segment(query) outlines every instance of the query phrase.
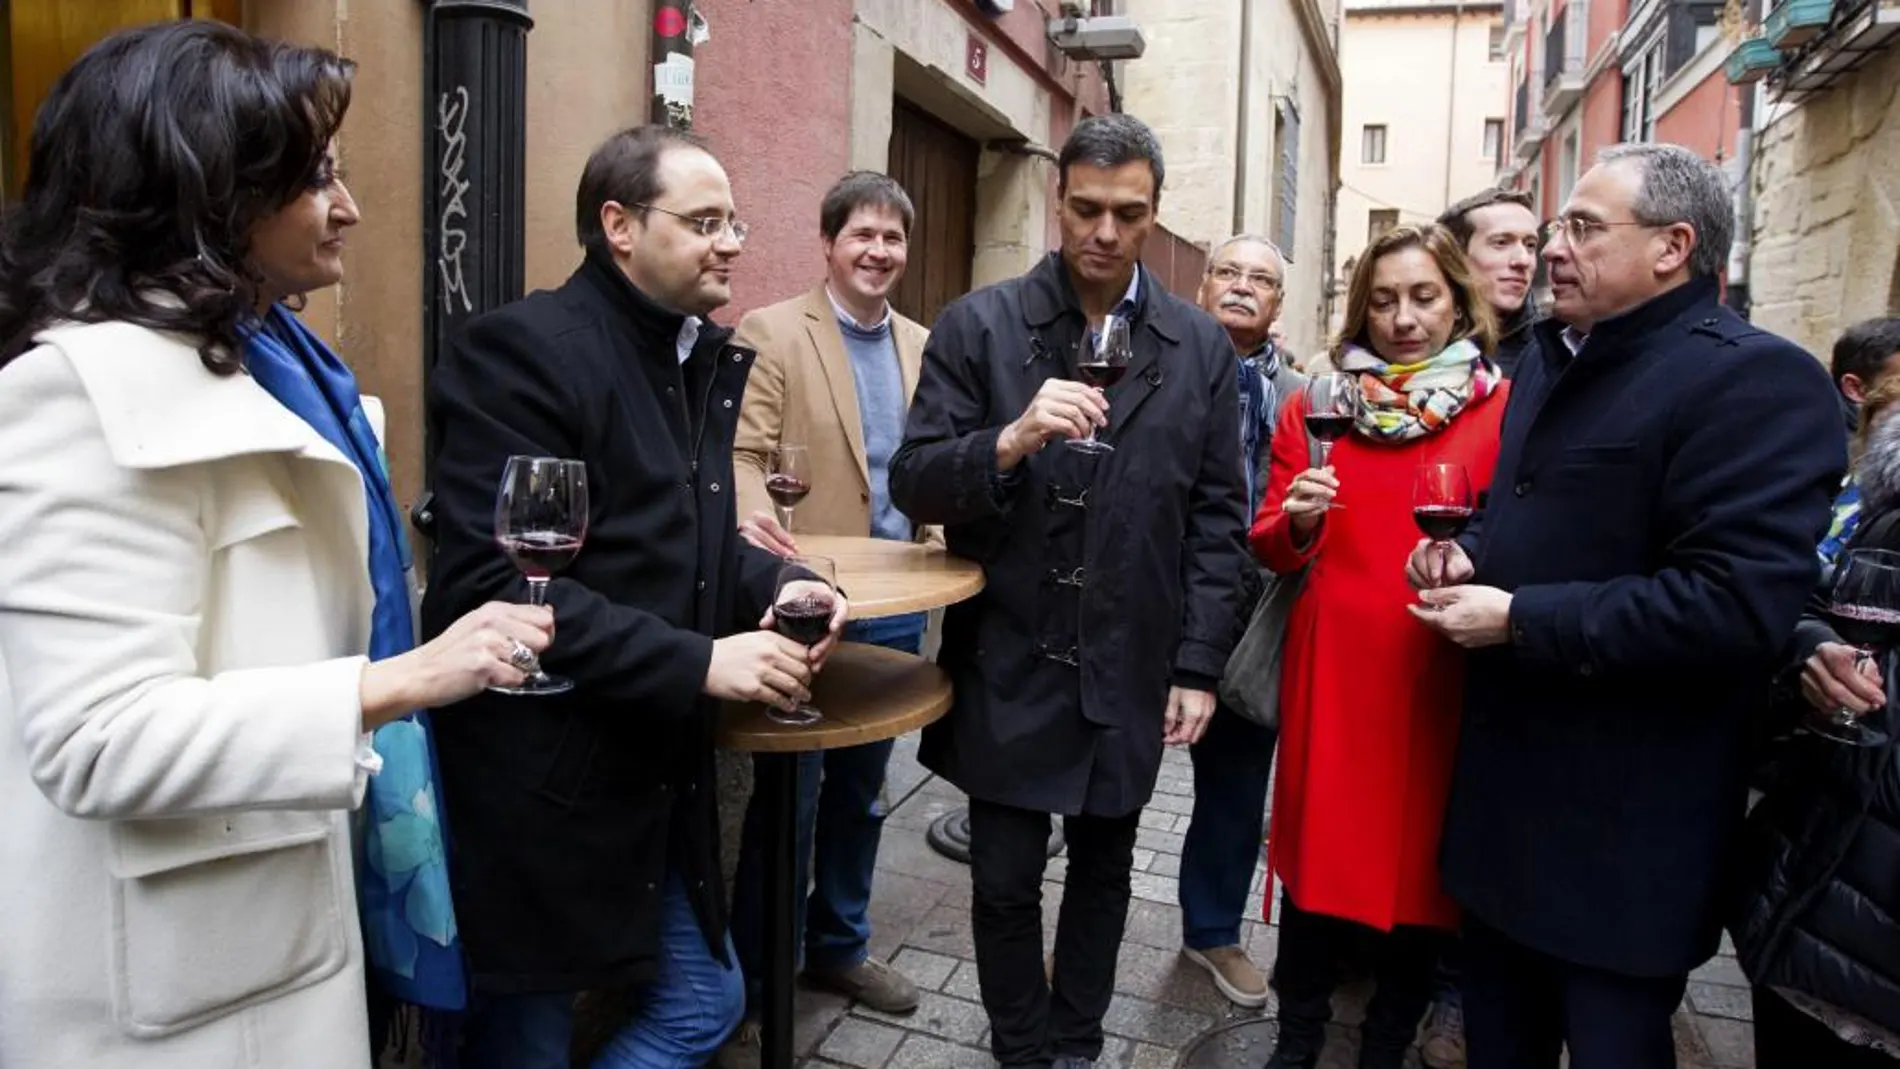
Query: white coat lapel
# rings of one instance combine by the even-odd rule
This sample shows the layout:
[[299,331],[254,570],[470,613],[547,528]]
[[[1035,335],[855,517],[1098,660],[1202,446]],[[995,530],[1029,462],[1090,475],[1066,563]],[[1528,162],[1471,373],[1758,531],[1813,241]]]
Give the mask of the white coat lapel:
[[195,347],[178,336],[126,323],[68,324],[42,331],[35,340],[61,350],[92,399],[107,445],[117,463],[136,470],[178,467],[262,453],[289,453],[322,466],[327,505],[345,510],[362,560],[368,556],[368,510],[357,466],[299,416],[287,409],[244,372],[220,377],[204,367]]

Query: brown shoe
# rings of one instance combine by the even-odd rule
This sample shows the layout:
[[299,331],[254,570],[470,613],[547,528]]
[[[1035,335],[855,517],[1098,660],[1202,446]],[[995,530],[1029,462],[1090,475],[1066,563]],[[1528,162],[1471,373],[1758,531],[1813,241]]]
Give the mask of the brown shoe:
[[1199,950],[1183,948],[1182,954],[1188,960],[1208,972],[1220,993],[1230,1001],[1242,1007],[1257,1008],[1265,1005],[1268,997],[1268,985],[1265,977],[1237,945]]
[[892,1014],[907,1014],[916,1010],[919,1004],[918,990],[911,980],[889,965],[872,957],[845,970],[831,972],[805,971],[806,979],[814,985],[840,993],[877,1011]]

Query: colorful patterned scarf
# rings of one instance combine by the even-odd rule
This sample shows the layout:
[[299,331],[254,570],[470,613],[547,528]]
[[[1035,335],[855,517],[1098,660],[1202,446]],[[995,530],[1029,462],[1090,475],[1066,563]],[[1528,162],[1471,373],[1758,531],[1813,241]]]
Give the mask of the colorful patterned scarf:
[[1370,351],[1349,345],[1339,362],[1340,370],[1357,375],[1363,402],[1356,417],[1356,430],[1374,440],[1393,443],[1410,441],[1442,430],[1462,409],[1492,393],[1501,379],[1497,369],[1470,339],[1460,339],[1428,359],[1412,364],[1388,364]]

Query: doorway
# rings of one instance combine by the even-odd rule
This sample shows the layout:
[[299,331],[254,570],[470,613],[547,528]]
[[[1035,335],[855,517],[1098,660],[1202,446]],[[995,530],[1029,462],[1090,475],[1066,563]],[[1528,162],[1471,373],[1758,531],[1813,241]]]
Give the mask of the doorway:
[[86,49],[117,30],[164,20],[191,17],[212,18],[239,25],[243,0],[0,0],[0,101],[4,106],[4,122],[0,122],[0,188],[7,203],[17,198],[23,187],[34,116],[52,84]]
[[888,173],[903,186],[913,201],[915,216],[909,243],[907,271],[890,299],[897,312],[929,327],[946,304],[969,291],[975,248],[976,192],[979,148],[975,141],[901,98],[894,99]]

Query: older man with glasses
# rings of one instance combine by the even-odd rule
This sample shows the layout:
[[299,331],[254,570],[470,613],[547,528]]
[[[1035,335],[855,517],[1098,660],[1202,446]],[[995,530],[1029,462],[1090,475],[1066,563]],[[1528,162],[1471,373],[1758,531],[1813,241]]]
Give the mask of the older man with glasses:
[[[1267,1002],[1268,982],[1240,944],[1241,919],[1259,860],[1266,800],[1277,733],[1218,703],[1204,736],[1189,749],[1194,771],[1194,811],[1183,843],[1178,896],[1183,918],[1183,957],[1208,972],[1221,994],[1240,1007],[1261,1007]],[[1234,348],[1240,398],[1239,435],[1247,488],[1249,521],[1259,506],[1268,472],[1272,431],[1283,408],[1308,379],[1285,364],[1271,335],[1284,293],[1285,261],[1277,247],[1263,236],[1244,234],[1227,239],[1214,249],[1196,301],[1221,324]],[[1258,566],[1248,560],[1237,580],[1241,589],[1240,620],[1248,619],[1264,587]]]
[[1553,319],[1539,326],[1537,350],[1518,367],[1490,499],[1448,556],[1421,541],[1407,572],[1422,592],[1418,620],[1470,649],[1459,751],[1440,851],[1444,887],[1466,909],[1464,997],[1469,1066],[1555,1069],[1565,1046],[1573,1069],[1659,1069],[1677,1064],[1671,1022],[1691,971],[1715,953],[1731,874],[1726,864],[1746,807],[1750,731],[1771,695],[1770,680],[1818,574],[1814,550],[1846,460],[1833,391],[1817,361],[1793,344],[1747,323],[1719,302],[1719,279],[1729,256],[1734,206],[1722,171],[1678,145],[1617,145],[1578,182],[1543,251],[1553,288]]

